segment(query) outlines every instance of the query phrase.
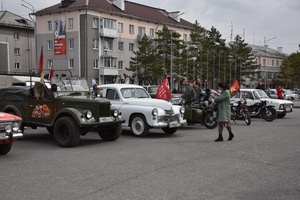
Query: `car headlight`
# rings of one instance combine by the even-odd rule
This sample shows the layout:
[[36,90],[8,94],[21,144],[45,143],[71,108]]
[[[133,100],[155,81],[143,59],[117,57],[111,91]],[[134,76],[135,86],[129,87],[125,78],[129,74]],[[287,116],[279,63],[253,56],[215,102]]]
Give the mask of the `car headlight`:
[[88,119],[91,119],[92,117],[92,112],[90,110],[86,110],[83,112],[84,116]]
[[20,129],[20,126],[18,122],[14,122],[12,125],[12,129],[15,133],[16,132]]
[[185,113],[185,108],[184,107],[180,107],[180,113],[183,114]]
[[113,113],[113,116],[116,117],[119,115],[119,110],[115,109]]
[[159,115],[158,114],[158,109],[156,108],[155,107],[152,111],[152,115],[155,116]]
[[280,104],[279,109],[282,110],[284,109],[284,105],[282,104]]
[[12,132],[12,128],[11,125],[9,125],[5,127],[6,134],[7,133],[11,133]]

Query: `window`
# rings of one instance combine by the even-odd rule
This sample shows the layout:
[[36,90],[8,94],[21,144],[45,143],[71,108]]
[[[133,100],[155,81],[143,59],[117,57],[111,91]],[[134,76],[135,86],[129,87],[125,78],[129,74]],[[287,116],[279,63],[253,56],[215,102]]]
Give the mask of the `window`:
[[73,22],[73,18],[69,18],[68,21],[68,27],[69,29],[73,29],[74,25]]
[[20,48],[14,48],[14,55],[16,56],[20,55]]
[[52,21],[49,21],[47,22],[48,26],[48,31],[52,31]]
[[93,49],[98,49],[99,47],[99,40],[98,39],[94,39],[93,42]]
[[19,40],[19,33],[15,32],[14,34],[14,38],[15,40]]
[[74,49],[74,39],[72,38],[70,39],[69,40],[69,49]]
[[99,19],[97,18],[93,18],[93,28],[99,28]]
[[118,61],[118,69],[123,69],[123,61]]
[[150,37],[154,37],[155,35],[154,36],[155,32],[154,29],[151,28],[150,31]]
[[20,69],[21,68],[20,63],[15,63],[15,69]]
[[124,42],[119,42],[118,45],[118,51],[123,51],[124,49]]
[[47,48],[48,50],[52,50],[53,48],[53,44],[52,40],[48,40],[47,43]]
[[68,67],[69,69],[73,69],[74,67],[74,59],[69,59],[68,63]]
[[129,25],[129,32],[130,34],[134,34],[134,25]]
[[111,51],[113,46],[113,41],[111,40],[105,40],[104,43],[104,50],[108,50]]
[[129,51],[134,51],[134,43],[129,43]]
[[95,69],[99,69],[99,60],[98,59],[94,59],[93,62],[93,68]]
[[138,34],[142,36],[144,36],[145,32],[145,28],[143,27],[139,27],[138,30]]
[[104,60],[104,67],[112,68],[111,67],[113,66],[112,61],[113,58],[107,57],[105,57]]
[[263,59],[263,66],[266,66],[266,59]]
[[52,64],[52,60],[50,59],[48,59],[47,62],[47,69],[51,69]]
[[274,66],[274,60],[272,60],[272,66]]
[[187,39],[187,34],[183,34],[183,39],[186,43]]
[[116,27],[116,21],[111,19],[103,19],[104,21],[103,20],[104,25],[103,23],[104,27],[104,28],[109,29],[114,29],[115,31]]
[[123,33],[123,23],[120,23],[119,21],[118,26],[118,31],[119,33]]

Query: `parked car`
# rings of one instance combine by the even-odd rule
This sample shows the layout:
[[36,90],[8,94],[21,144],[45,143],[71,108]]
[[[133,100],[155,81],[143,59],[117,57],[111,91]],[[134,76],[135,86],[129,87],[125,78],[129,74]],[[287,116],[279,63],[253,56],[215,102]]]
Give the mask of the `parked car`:
[[12,114],[1,112],[0,113],[0,155],[4,155],[8,153],[11,149],[12,147],[12,143],[16,141],[18,138],[22,138],[23,136],[23,134],[20,128],[21,126],[21,118]]
[[[184,100],[182,98],[183,94],[177,93],[172,93],[171,96],[172,94],[172,99],[170,101],[172,104],[177,105],[182,105]],[[151,97],[152,98],[156,98],[156,94],[159,87],[159,85],[145,85],[147,86],[143,86],[149,94]]]
[[56,77],[55,84],[52,84],[51,90],[43,83],[36,81],[34,85],[26,86],[14,86],[7,88],[0,89],[0,111],[11,113],[21,117],[22,119],[22,127],[46,127],[49,133],[54,135],[54,138],[58,145],[64,147],[72,147],[77,145],[80,141],[80,137],[91,131],[96,131],[103,140],[112,141],[118,139],[122,132],[122,128],[121,123],[125,122],[121,117],[119,111],[115,109],[111,109],[111,104],[109,100],[102,98],[96,98],[89,93],[87,81],[83,79],[75,81],[73,78],[68,77],[64,78]]
[[109,99],[115,109],[119,109],[122,114],[122,116],[125,120],[125,123],[122,123],[123,127],[130,127],[133,134],[137,136],[146,136],[148,133],[150,128],[161,128],[167,134],[172,134],[176,132],[178,127],[180,127],[187,123],[184,118],[184,114],[185,110],[183,106],[175,105],[165,100],[155,99],[151,98],[147,91],[141,86],[130,84],[107,84],[105,85],[100,85],[101,92],[103,97]]
[[277,112],[277,116],[278,118],[282,118],[288,113],[293,111],[294,104],[291,101],[279,99],[271,99],[263,90],[257,89],[240,89],[240,92],[235,93],[233,97],[231,99],[231,103],[233,103],[241,99],[246,98],[247,102],[247,105],[252,105],[257,102],[265,99],[268,105],[273,105]]
[[286,99],[288,100],[292,100],[299,99],[299,95],[295,93],[293,93],[295,92],[289,89],[283,89],[283,90],[285,94]]

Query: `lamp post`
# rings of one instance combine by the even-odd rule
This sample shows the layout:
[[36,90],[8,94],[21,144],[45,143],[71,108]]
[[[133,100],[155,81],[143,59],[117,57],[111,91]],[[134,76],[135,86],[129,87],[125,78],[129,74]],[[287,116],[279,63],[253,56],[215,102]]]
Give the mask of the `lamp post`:
[[206,88],[208,88],[208,57],[209,51],[207,51],[207,58],[206,63],[207,61],[206,68]]
[[[32,17],[31,18],[31,14],[30,12],[29,16],[31,20],[34,24],[34,35],[35,47],[34,60],[34,64],[36,67],[37,69],[37,44],[36,23]],[[28,9],[33,13],[35,13],[35,9],[34,9],[33,5],[24,0],[22,0],[23,2],[27,4],[28,5],[20,4],[24,7]],[[31,66],[29,66],[30,72],[31,70]]]

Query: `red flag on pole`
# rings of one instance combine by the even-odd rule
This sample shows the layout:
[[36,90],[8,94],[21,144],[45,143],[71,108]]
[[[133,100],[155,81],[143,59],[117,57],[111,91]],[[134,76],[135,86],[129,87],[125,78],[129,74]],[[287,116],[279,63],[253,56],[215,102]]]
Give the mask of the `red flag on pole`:
[[52,79],[54,75],[53,64],[54,63],[51,63],[51,67],[49,73],[49,81],[51,82]]
[[156,93],[156,97],[157,99],[161,99],[169,101],[172,97],[171,92],[169,85],[168,78],[166,75],[159,87]]
[[43,46],[41,47],[41,51],[38,67],[38,74],[41,75],[43,71],[43,61],[44,63],[43,59],[44,61],[43,56]]
[[231,98],[233,96],[235,92],[240,92],[240,87],[238,81],[239,80],[235,80],[235,81],[232,85],[229,90],[230,92]]

